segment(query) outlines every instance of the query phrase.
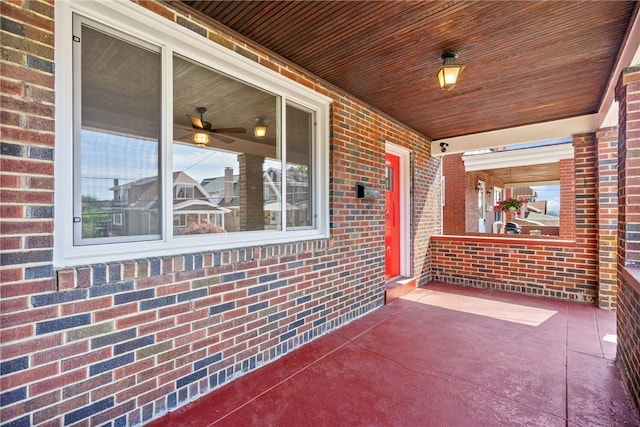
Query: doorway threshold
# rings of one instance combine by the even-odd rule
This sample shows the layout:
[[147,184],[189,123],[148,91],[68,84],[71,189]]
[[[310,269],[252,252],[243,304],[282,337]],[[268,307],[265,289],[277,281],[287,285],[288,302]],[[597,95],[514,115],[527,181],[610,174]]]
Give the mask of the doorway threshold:
[[416,289],[416,282],[415,278],[410,278],[399,276],[387,281],[385,285],[385,304],[388,304],[394,300],[399,298],[404,295]]

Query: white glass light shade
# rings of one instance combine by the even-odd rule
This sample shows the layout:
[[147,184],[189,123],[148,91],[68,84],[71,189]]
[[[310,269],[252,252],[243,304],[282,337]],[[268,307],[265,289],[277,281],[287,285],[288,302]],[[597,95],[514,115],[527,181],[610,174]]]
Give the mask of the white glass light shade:
[[198,146],[202,147],[206,146],[210,143],[211,139],[209,135],[207,133],[199,132],[194,132],[192,136],[192,139],[194,143]]
[[442,65],[439,69],[437,75],[440,87],[444,89],[451,90],[455,85],[459,76],[465,67],[456,63],[457,54],[450,53],[452,54],[446,53],[448,54],[443,54],[444,61]]
[[254,136],[259,139],[265,138],[266,136],[267,130],[267,126],[261,125],[256,125],[254,128]]

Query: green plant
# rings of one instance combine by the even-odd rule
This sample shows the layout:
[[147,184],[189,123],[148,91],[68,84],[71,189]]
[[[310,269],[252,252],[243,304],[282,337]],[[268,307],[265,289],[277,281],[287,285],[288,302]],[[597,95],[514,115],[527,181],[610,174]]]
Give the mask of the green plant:
[[521,199],[507,198],[506,200],[502,200],[497,202],[493,209],[495,211],[505,211],[514,210],[519,211],[524,203],[525,204],[529,201],[523,198]]

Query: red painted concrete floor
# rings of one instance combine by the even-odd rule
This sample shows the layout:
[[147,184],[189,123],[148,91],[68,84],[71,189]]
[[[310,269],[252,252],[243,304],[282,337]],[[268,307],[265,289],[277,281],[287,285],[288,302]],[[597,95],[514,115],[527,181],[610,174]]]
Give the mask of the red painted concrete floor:
[[386,306],[331,333],[153,422],[152,426],[516,426],[640,426],[639,421],[624,390],[619,372],[615,364],[615,315],[591,306],[491,291],[433,283],[426,287],[417,289]]

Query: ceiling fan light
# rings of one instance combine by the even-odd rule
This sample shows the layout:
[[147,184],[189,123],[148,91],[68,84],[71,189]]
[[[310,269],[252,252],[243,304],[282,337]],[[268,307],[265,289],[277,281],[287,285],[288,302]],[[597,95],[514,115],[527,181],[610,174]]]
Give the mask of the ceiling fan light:
[[454,52],[446,52],[442,54],[443,63],[437,73],[438,82],[441,88],[450,90],[454,88],[458,78],[465,67],[466,66],[457,64],[458,53]]
[[201,147],[206,147],[211,141],[209,134],[202,132],[194,132],[192,136],[192,139],[196,146]]

